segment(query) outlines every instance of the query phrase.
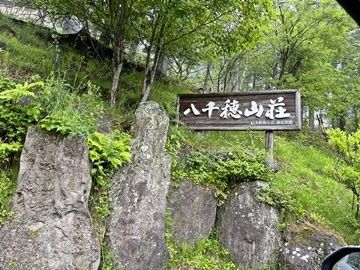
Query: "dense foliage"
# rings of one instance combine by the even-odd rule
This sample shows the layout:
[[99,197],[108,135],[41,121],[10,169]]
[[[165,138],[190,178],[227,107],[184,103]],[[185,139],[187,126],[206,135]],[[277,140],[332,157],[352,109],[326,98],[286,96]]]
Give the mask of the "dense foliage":
[[[211,53],[206,55],[209,59],[222,52],[230,54],[246,46],[252,46],[261,36],[260,30],[270,16],[270,0],[255,0],[247,1],[231,0],[215,1],[183,0],[179,1],[159,0],[144,1],[122,0],[100,2],[95,4],[93,1],[83,0],[70,1],[62,0],[45,1],[41,0],[31,0],[30,3],[39,8],[46,11],[56,23],[60,23],[66,18],[76,17],[90,34],[95,28],[113,50],[112,63],[113,78],[110,93],[110,105],[115,107],[120,74],[124,65],[127,47],[142,45],[145,50],[144,76],[142,90],[142,100],[147,101],[154,80],[159,60],[162,54],[166,54],[166,50],[176,53],[183,45],[196,42]],[[206,50],[198,51],[199,55]]]
[[353,211],[355,208],[355,218],[358,219],[359,217],[360,203],[360,166],[359,162],[360,158],[360,130],[352,134],[347,133],[338,129],[329,131],[329,140],[332,145],[334,145],[339,155],[338,159],[333,170],[332,170],[335,179],[346,186],[353,194],[353,201],[352,205]]
[[[16,84],[9,79],[2,79],[0,82],[0,140],[0,161],[2,166],[9,167],[15,153],[20,150],[26,132],[29,125],[34,124],[39,120],[43,110],[41,106],[41,102],[35,102],[35,91],[44,88],[44,83],[40,81],[32,83]],[[29,100],[31,97],[32,101]]]
[[266,158],[266,154],[261,151],[247,152],[243,150],[242,151],[228,152],[211,152],[204,149],[192,151],[181,161],[176,162],[172,168],[172,179],[175,181],[180,181],[186,179],[193,181],[198,184],[216,187],[216,196],[219,197],[219,204],[223,204],[228,192],[238,183],[243,182],[259,180],[266,181],[270,181],[273,176],[273,171],[263,162]]
[[110,199],[108,195],[108,191],[110,187],[110,183],[109,179],[111,174],[114,169],[126,163],[131,162],[130,147],[131,138],[128,134],[115,131],[107,136],[96,131],[87,138],[87,143],[89,147],[89,154],[93,167],[91,171],[91,174],[94,180],[93,187],[93,194],[91,198],[91,203],[97,217],[101,221],[105,221],[106,218],[110,213],[109,207]]

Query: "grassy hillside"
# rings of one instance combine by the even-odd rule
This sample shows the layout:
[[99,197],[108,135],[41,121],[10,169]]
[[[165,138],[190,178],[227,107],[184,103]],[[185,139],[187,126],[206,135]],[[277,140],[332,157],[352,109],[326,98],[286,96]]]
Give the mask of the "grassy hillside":
[[[129,66],[121,77],[117,108],[108,109],[107,102],[111,75],[108,66],[109,60],[105,57],[98,57],[87,47],[80,46],[77,39],[64,39],[48,30],[25,23],[12,21],[0,15],[0,79],[10,78],[16,82],[23,83],[27,81],[40,80],[53,89],[51,98],[42,112],[42,119],[34,119],[51,130],[48,122],[44,121],[50,114],[52,123],[57,119],[70,119],[68,124],[61,124],[61,131],[87,136],[93,131],[94,126],[85,109],[79,116],[80,122],[76,122],[73,112],[74,104],[89,104],[93,112],[103,112],[112,129],[117,129],[131,133],[133,114],[140,100],[142,77],[141,66]],[[312,131],[305,127],[301,132],[276,132],[275,137],[275,146],[274,159],[280,166],[279,172],[268,180],[272,186],[263,196],[264,200],[280,209],[282,213],[281,227],[284,228],[292,223],[306,221],[323,228],[334,231],[342,235],[349,244],[358,244],[360,239],[360,230],[352,212],[352,195],[345,187],[334,180],[330,172],[335,163],[336,155],[320,133]],[[178,160],[179,152],[185,149],[198,153],[192,157],[194,162],[211,163],[211,158],[221,153],[238,152],[245,150],[264,158],[265,133],[252,131],[244,132],[192,132],[181,126],[175,126],[176,94],[190,92],[191,87],[181,82],[177,82],[170,79],[157,79],[149,99],[159,102],[171,119],[167,150],[173,157],[173,181],[180,179],[183,172]],[[12,173],[12,182],[0,175],[1,185],[0,211],[6,211],[5,205],[13,191],[17,173]],[[219,196],[226,200],[227,188],[220,188],[223,183],[216,180],[210,185],[219,185]],[[84,120],[89,120],[89,125],[73,133],[72,128],[85,125]],[[199,174],[207,172],[207,168],[203,167],[194,172]],[[16,156],[11,166],[16,171]],[[208,248],[209,243],[205,241],[203,245]],[[2,163],[2,174],[6,167]],[[199,183],[205,184],[198,176]],[[69,107],[65,102],[72,102]],[[62,108],[60,100],[65,104]],[[216,244],[213,248],[220,249]],[[258,177],[255,171],[254,177]],[[230,267],[225,269],[236,269]]]

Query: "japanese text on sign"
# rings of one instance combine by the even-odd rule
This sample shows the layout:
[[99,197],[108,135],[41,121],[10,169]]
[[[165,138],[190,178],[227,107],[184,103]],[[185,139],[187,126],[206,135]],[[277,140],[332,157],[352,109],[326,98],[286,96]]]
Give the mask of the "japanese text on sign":
[[[258,105],[256,101],[251,101],[251,108],[245,108],[244,115],[240,108],[239,103],[236,99],[232,100],[228,99],[224,102],[224,107],[218,107],[215,102],[211,101],[207,103],[206,107],[198,110],[192,102],[190,107],[184,111],[184,115],[187,116],[192,113],[196,116],[201,114],[200,110],[205,113],[207,113],[210,119],[214,110],[218,110],[222,111],[220,117],[224,119],[230,118],[239,119],[243,115],[247,117],[254,115],[259,118],[263,115],[264,109],[264,105]],[[280,96],[276,100],[270,99],[268,106],[267,104],[268,109],[265,113],[265,117],[272,120],[276,119],[280,119],[289,118],[290,114],[286,112],[284,98]]]
[[301,119],[300,94],[298,90],[275,90],[273,91],[245,92],[227,93],[197,94],[184,94],[178,95],[178,119],[192,129],[199,130],[245,130],[249,129],[258,130],[297,130],[301,129]]

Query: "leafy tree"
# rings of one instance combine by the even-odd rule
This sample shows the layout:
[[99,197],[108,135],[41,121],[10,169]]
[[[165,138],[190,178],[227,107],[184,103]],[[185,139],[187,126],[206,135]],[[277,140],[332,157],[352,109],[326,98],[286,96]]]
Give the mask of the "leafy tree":
[[326,109],[333,100],[339,110],[340,106],[337,103],[345,77],[345,71],[339,71],[339,64],[346,62],[353,50],[348,34],[354,29],[355,25],[351,19],[334,1],[324,0],[312,1],[288,0],[286,1],[276,1],[274,5],[276,12],[276,20],[272,22],[267,32],[264,44],[259,44],[255,50],[248,53],[248,61],[244,61],[242,70],[246,69],[245,85],[249,85],[254,90],[275,89],[300,89],[302,97],[302,106],[310,111],[310,117],[315,110]]
[[155,75],[157,66],[161,52],[172,44],[175,49],[175,44],[185,37],[201,32],[202,43],[198,47],[207,47],[215,43],[214,51],[219,48],[230,50],[240,45],[244,46],[245,42],[254,41],[259,35],[259,26],[265,23],[268,17],[269,0],[260,0],[242,1],[238,0],[208,1],[198,0],[194,1],[186,0],[122,0],[102,1],[80,0],[55,0],[51,1],[41,0],[30,0],[41,9],[53,14],[59,14],[69,17],[76,17],[90,33],[93,29],[98,31],[108,40],[113,51],[113,78],[110,93],[110,105],[114,106],[116,102],[116,95],[119,79],[124,61],[126,44],[142,42],[146,51],[145,72],[142,94],[142,101],[147,100]]
[[359,216],[360,204],[360,162],[359,164],[360,156],[360,130],[352,134],[346,132],[339,129],[334,130],[329,130],[329,140],[332,145],[334,145],[339,154],[339,159],[334,168],[333,173],[334,176],[337,181],[343,184],[352,191],[354,200],[353,201],[353,208],[356,211],[355,216],[356,220]]
[[[191,58],[195,53],[199,54],[199,59],[209,59],[223,51],[233,52],[250,44],[257,40],[261,34],[259,28],[266,23],[269,16],[269,1],[263,0],[241,1],[237,0],[215,1],[204,1],[200,0],[194,1],[184,0],[180,1],[162,0],[157,1],[152,1],[150,6],[143,10],[142,20],[132,23],[139,36],[139,40],[144,41],[147,56],[145,66],[145,75],[142,93],[143,97],[143,101],[147,99],[155,76],[156,67],[161,53],[165,48],[171,54],[181,53],[185,49],[187,53],[191,53]],[[188,48],[194,47],[195,43],[197,48],[192,53]]]

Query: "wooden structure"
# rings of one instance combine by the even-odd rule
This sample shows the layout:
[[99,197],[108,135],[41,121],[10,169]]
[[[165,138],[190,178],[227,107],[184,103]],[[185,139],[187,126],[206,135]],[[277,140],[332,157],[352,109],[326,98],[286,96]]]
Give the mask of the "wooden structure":
[[274,138],[273,131],[288,130],[301,130],[301,113],[300,94],[298,90],[276,90],[274,91],[240,92],[224,93],[198,94],[186,94],[178,95],[178,99],[177,110],[178,120],[186,124],[189,128],[200,131],[211,130],[253,130],[266,131],[266,148],[272,157]]

